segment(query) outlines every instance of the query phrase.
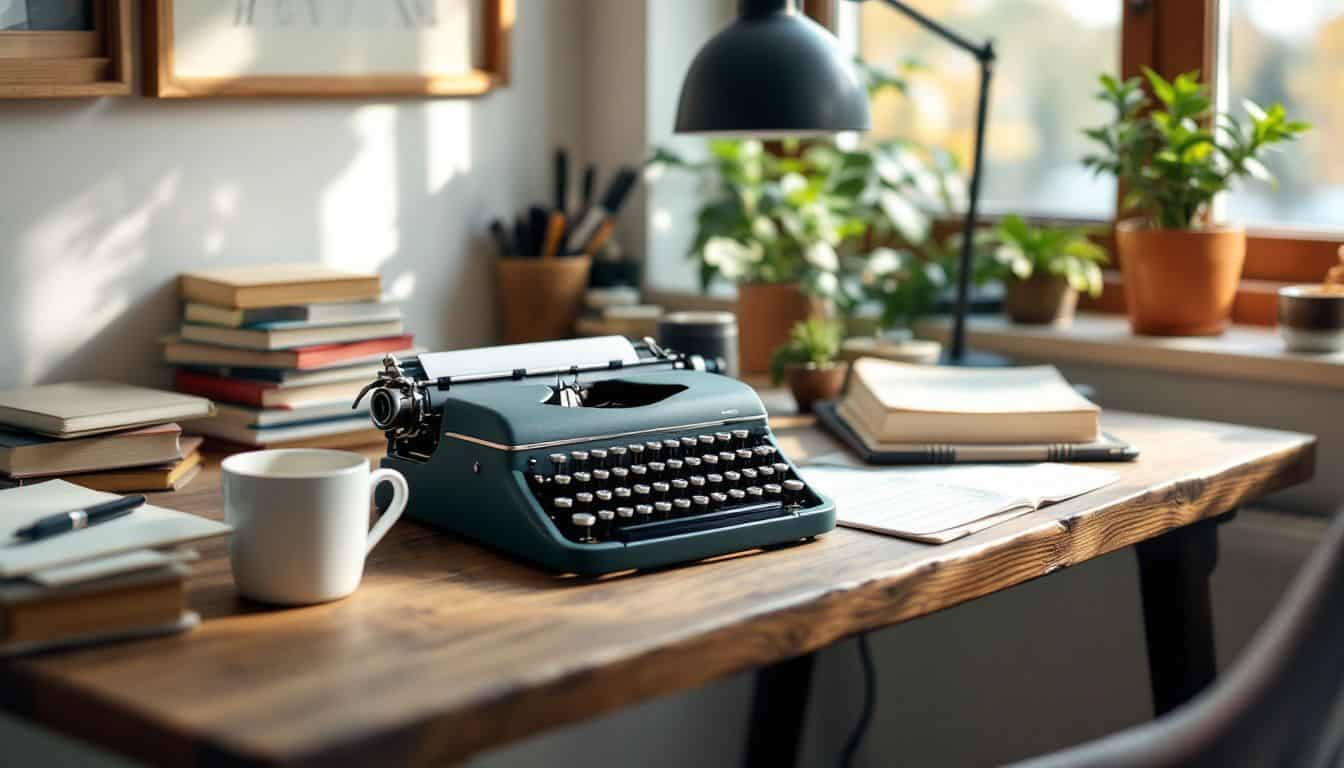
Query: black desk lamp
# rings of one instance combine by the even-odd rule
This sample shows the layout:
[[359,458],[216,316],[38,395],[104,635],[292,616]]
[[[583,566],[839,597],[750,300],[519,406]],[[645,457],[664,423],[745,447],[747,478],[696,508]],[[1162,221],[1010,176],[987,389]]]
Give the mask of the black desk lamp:
[[[739,20],[705,44],[693,61],[682,88],[676,123],[677,133],[753,136],[751,137],[810,136],[870,130],[868,95],[853,65],[831,33],[798,11],[795,0],[739,0]],[[970,53],[980,63],[980,81],[972,174],[960,256],[952,338],[947,360],[955,365],[966,361],[965,327],[968,311],[973,252],[973,236],[977,217],[990,78],[995,55],[991,42],[978,45],[898,0],[881,1],[960,49]]]

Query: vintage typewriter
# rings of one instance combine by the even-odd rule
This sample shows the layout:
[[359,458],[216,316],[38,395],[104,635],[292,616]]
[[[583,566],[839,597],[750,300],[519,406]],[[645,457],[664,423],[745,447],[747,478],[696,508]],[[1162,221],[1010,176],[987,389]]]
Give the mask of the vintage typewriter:
[[372,423],[387,433],[388,452],[381,465],[402,472],[412,487],[408,515],[552,570],[587,575],[653,567],[806,540],[834,528],[834,504],[807,486],[775,444],[761,400],[749,386],[718,373],[716,363],[662,349],[650,339],[636,345],[619,336],[418,355],[401,361],[389,355],[377,380],[366,387]]

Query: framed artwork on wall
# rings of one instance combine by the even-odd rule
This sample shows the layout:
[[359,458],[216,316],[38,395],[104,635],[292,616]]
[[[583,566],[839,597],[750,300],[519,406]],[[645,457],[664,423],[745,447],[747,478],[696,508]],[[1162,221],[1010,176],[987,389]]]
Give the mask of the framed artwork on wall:
[[130,94],[131,90],[130,0],[0,0],[0,98],[93,97]]
[[146,92],[160,98],[243,96],[475,96],[506,84],[509,78],[509,40],[515,18],[515,0],[145,0]]

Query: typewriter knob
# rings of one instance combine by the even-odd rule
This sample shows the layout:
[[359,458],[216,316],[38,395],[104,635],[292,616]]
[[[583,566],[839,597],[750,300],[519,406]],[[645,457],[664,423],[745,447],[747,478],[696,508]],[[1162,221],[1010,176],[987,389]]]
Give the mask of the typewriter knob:
[[385,431],[411,429],[417,420],[414,410],[413,400],[397,389],[379,388],[373,390],[370,396],[370,416],[372,423],[379,429]]

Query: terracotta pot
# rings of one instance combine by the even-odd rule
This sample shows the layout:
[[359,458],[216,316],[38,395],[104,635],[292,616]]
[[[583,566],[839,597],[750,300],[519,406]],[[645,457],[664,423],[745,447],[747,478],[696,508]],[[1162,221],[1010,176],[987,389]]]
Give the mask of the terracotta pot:
[[573,335],[575,322],[579,316],[588,284],[591,261],[588,257],[567,257],[551,259],[500,259],[497,263],[498,291],[503,323],[503,342],[509,344],[569,338]]
[[799,413],[812,413],[814,403],[820,400],[834,399],[839,396],[843,386],[848,365],[844,363],[834,363],[828,366],[815,367],[810,364],[789,366],[787,370],[789,386],[797,404]]
[[1206,229],[1154,229],[1139,221],[1127,220],[1116,225],[1116,236],[1132,331],[1137,334],[1164,336],[1209,336],[1222,334],[1229,325],[1245,257],[1246,243],[1245,230],[1239,227],[1213,227]]
[[738,285],[737,309],[740,365],[743,375],[768,373],[773,352],[788,341],[790,330],[794,324],[808,318],[811,304],[798,283],[752,283]]
[[1064,277],[1056,275],[1037,274],[1026,280],[1009,279],[1005,283],[1004,309],[1011,322],[1022,324],[1050,324],[1065,328],[1073,322],[1078,300],[1078,292],[1070,286]]

